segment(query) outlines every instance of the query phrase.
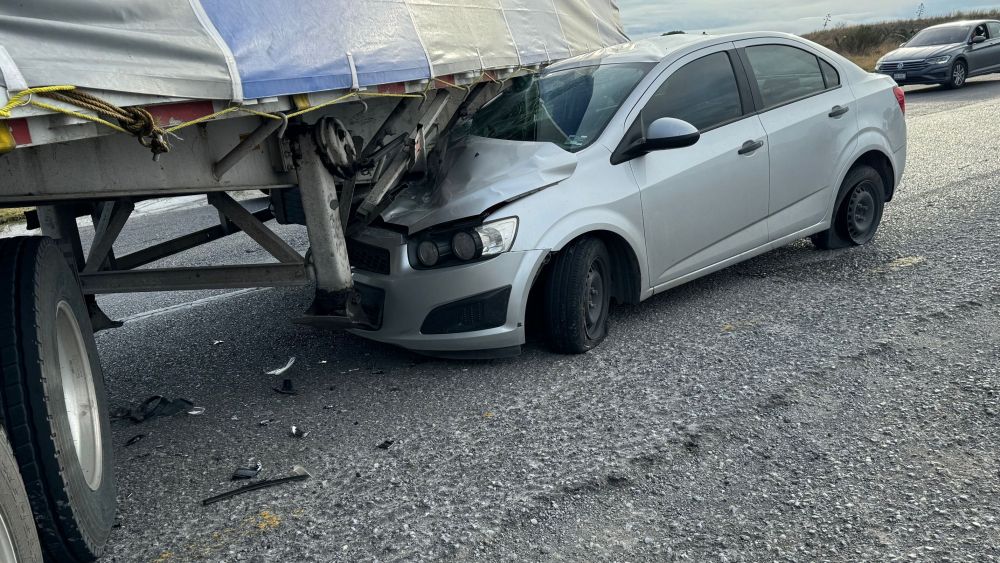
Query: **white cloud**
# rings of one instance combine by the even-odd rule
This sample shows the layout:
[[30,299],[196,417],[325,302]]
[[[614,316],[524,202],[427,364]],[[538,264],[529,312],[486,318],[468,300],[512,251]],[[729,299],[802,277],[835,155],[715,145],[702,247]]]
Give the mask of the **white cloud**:
[[[716,33],[738,31],[765,30],[804,33],[822,28],[824,17],[830,13],[833,24],[849,24],[903,17],[913,17],[916,13],[920,0],[729,0],[619,0],[622,17],[627,32],[634,38],[656,35],[673,30]],[[996,0],[925,0],[927,15],[947,14],[957,10],[997,8]]]

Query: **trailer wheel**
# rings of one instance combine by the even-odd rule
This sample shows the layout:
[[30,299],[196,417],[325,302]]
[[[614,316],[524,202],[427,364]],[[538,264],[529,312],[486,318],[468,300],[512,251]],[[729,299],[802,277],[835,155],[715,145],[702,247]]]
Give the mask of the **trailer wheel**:
[[31,563],[42,563],[42,555],[26,493],[19,474],[18,468],[5,433],[0,428],[0,562]]
[[0,241],[0,379],[3,387],[2,408],[4,422],[28,495],[41,544],[49,560],[64,562],[92,561],[101,555],[114,520],[116,504],[112,452],[103,377],[85,301],[73,272],[52,240],[41,237],[23,237]]

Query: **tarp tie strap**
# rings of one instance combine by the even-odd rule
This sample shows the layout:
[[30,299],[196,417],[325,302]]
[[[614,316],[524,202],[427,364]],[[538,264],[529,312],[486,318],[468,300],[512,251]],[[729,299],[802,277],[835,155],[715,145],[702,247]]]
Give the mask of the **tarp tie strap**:
[[[30,88],[14,93],[0,111],[0,119],[10,119],[15,108],[30,105],[44,110],[66,115],[103,125],[116,131],[134,135],[143,146],[151,149],[155,160],[160,154],[170,151],[170,146],[167,137],[184,128],[212,120],[233,112],[241,112],[267,119],[285,120],[304,115],[353,98],[363,102],[364,98],[426,98],[426,93],[402,94],[356,91],[319,104],[284,115],[256,111],[240,105],[233,105],[210,114],[168,127],[161,126],[149,111],[141,107],[119,107],[97,97],[78,90],[71,84]],[[93,115],[36,100],[34,96],[43,96],[62,103],[97,113]],[[468,90],[468,87],[454,85],[438,80],[451,86]]]

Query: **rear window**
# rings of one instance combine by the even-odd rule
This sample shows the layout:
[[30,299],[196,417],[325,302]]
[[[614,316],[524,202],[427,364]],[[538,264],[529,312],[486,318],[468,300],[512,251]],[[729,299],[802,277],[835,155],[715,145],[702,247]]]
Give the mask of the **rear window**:
[[765,109],[769,109],[823,92],[840,84],[840,77],[832,66],[822,61],[828,68],[821,68],[821,61],[816,55],[798,48],[782,45],[763,45],[746,48],[746,53],[759,89]]

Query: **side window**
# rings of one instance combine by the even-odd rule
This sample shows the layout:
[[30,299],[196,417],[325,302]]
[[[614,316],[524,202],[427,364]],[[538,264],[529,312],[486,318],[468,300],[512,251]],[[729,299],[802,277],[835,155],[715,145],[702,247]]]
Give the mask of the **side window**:
[[989,31],[989,36],[995,39],[1000,37],[1000,23],[996,22],[991,22],[987,24]]
[[690,123],[701,131],[707,130],[740,118],[743,114],[741,99],[737,80],[729,55],[724,52],[719,52],[689,63],[671,75],[658,89],[641,113],[642,131],[657,119],[667,117],[681,119]]
[[825,74],[821,69],[819,59],[813,54],[798,48],[781,45],[765,45],[746,48],[746,53],[760,92],[766,110],[786,103],[822,92],[827,89]]
[[833,66],[822,59],[819,59],[821,69],[827,90],[840,86],[840,77],[838,71]]

